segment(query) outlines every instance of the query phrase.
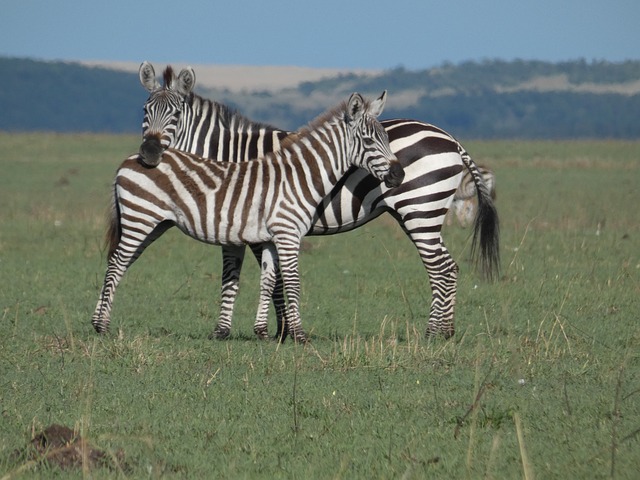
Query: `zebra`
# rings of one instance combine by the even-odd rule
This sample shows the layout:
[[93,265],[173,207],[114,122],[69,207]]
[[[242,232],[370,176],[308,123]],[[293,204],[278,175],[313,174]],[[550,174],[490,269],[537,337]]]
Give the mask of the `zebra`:
[[93,327],[101,334],[108,329],[115,290],[129,266],[141,255],[146,247],[172,226],[176,226],[187,235],[207,243],[223,245],[232,248],[247,244],[262,244],[263,270],[261,280],[261,299],[266,299],[267,308],[259,306],[255,322],[266,324],[266,318],[260,317],[268,308],[279,263],[287,304],[286,318],[288,331],[297,342],[306,342],[306,334],[302,327],[299,310],[300,286],[298,268],[298,256],[301,239],[310,228],[317,206],[350,167],[364,169],[378,180],[380,192],[391,192],[403,181],[404,171],[390,149],[386,131],[376,119],[382,111],[386,100],[386,91],[377,99],[370,102],[357,93],[352,94],[348,101],[318,117],[304,129],[282,142],[280,150],[253,161],[236,163],[208,161],[199,156],[172,149],[164,150],[156,166],[152,168],[142,162],[139,154],[131,156],[122,163],[116,174],[111,221],[108,229],[109,249],[108,265],[103,286],[92,319]]
[[[426,335],[442,335],[449,339],[454,333],[454,313],[457,284],[458,266],[446,248],[441,233],[445,215],[452,202],[464,168],[470,172],[476,186],[478,210],[474,226],[471,254],[487,279],[494,280],[499,270],[499,219],[490,194],[473,159],[455,138],[437,126],[410,119],[392,119],[381,122],[388,134],[392,150],[404,168],[406,176],[403,184],[392,192],[382,191],[378,188],[379,181],[359,169],[351,169],[320,204],[308,235],[324,235],[345,232],[359,227],[388,211],[399,223],[416,248],[428,275],[432,296]],[[160,151],[170,146],[216,160],[241,162],[251,157],[254,151],[277,150],[289,133],[264,124],[253,122],[221,104],[194,94],[195,72],[190,66],[176,74],[169,65],[163,72],[163,85],[157,81],[153,65],[143,61],[139,70],[140,82],[149,93],[144,109],[140,154],[148,165],[158,164]],[[228,336],[244,253],[244,249],[231,252],[223,250],[222,292],[219,320],[211,336],[221,338]],[[282,303],[276,286],[274,303],[278,324],[277,337],[283,338]],[[253,250],[260,262],[260,251]]]
[[[476,216],[478,205],[477,194],[475,184],[472,176],[469,171],[464,171],[460,184],[454,195],[454,198],[450,209],[446,216],[446,225],[452,225],[454,215],[461,227],[468,227],[473,221]],[[496,191],[495,187],[496,181],[494,172],[485,166],[477,165],[478,169],[491,196],[492,200],[496,200]]]

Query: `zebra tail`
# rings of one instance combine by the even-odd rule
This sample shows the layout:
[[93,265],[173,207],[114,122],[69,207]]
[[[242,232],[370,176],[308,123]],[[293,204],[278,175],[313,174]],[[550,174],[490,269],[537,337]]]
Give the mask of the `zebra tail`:
[[478,199],[478,209],[474,224],[474,231],[471,249],[471,256],[476,268],[480,268],[485,278],[489,281],[494,281],[499,277],[500,262],[499,239],[499,220],[497,211],[491,195],[475,163],[459,143],[459,151],[464,164],[471,174],[475,185]]
[[105,236],[105,246],[107,249],[107,258],[111,257],[115,251],[120,240],[121,234],[120,213],[115,190],[115,186],[114,189],[112,203],[108,213],[107,226],[107,230]]

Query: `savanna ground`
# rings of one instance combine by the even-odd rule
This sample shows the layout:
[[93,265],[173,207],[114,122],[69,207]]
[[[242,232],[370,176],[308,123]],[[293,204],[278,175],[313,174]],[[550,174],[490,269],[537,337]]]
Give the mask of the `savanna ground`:
[[[112,178],[121,159],[138,148],[136,136],[1,134],[0,217],[0,478],[84,477],[165,478],[636,478],[640,463],[640,142],[465,142],[477,161],[495,169],[502,230],[502,271],[496,284],[485,283],[468,263],[470,232],[452,225],[443,234],[460,267],[455,337],[450,340],[423,338],[431,295],[426,276],[414,248],[390,219],[382,218],[352,233],[306,240],[301,259],[303,322],[312,339],[308,346],[255,341],[252,334],[258,279],[257,263],[247,256],[231,339],[222,342],[207,339],[217,316],[221,268],[219,248],[195,242],[174,229],[152,245],[129,271],[117,292],[110,335],[96,336],[90,322],[106,267],[103,236]],[[103,454],[101,466],[93,466],[82,446],[79,466],[62,469],[47,452],[26,448],[45,428],[55,424],[72,429],[80,440]]]

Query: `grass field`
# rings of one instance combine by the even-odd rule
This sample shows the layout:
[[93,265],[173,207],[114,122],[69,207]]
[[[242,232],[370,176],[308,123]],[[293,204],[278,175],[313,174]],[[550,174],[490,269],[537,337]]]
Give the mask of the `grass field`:
[[[307,239],[301,258],[303,323],[312,340],[308,346],[259,342],[252,335],[259,271],[248,256],[230,340],[208,341],[218,310],[221,263],[220,249],[195,242],[174,229],[150,247],[128,273],[116,294],[110,336],[96,336],[90,322],[106,267],[103,238],[112,177],[121,159],[138,148],[135,136],[0,134],[0,277],[0,478],[92,477],[97,478],[508,478],[636,478],[640,463],[640,155],[639,142],[469,142],[465,145],[478,162],[495,169],[502,230],[502,270],[499,282],[487,285],[469,266],[469,230],[448,226],[444,239],[460,267],[455,336],[449,341],[424,339],[430,296],[427,278],[415,250],[390,218],[381,218],[363,228],[343,235]],[[24,450],[33,437],[52,423],[72,427],[95,448],[105,453],[105,468],[62,470],[33,460]]]

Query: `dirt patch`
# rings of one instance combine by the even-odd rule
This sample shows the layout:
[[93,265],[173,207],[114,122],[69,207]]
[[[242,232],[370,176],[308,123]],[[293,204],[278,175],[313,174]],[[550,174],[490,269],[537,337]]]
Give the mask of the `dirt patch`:
[[121,449],[113,453],[109,453],[95,448],[85,439],[72,429],[62,425],[52,424],[34,437],[25,448],[14,453],[14,459],[27,462],[20,470],[40,464],[44,464],[54,467],[58,467],[64,470],[75,469],[91,470],[103,467],[125,471],[124,453]]

